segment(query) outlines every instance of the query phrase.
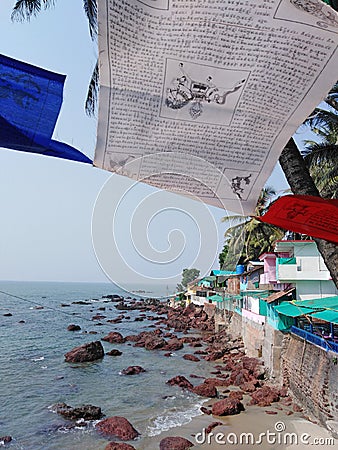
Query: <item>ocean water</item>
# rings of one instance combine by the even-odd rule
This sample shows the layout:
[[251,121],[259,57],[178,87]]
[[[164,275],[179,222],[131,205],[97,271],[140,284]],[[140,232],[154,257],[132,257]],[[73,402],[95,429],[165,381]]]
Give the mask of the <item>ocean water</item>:
[[[194,374],[204,376],[210,375],[211,365],[203,360],[197,363],[185,360],[181,357],[186,353],[193,353],[194,349],[187,345],[170,358],[164,357],[162,351],[150,351],[127,344],[110,344],[102,341],[105,351],[116,347],[124,353],[118,357],[106,356],[98,362],[75,364],[64,363],[64,354],[76,346],[100,339],[110,331],[119,331],[124,335],[133,334],[152,329],[153,321],[134,322],[134,318],[141,314],[137,311],[124,312],[131,318],[119,324],[112,324],[105,322],[121,314],[114,307],[114,303],[103,303],[102,296],[108,294],[126,294],[113,284],[22,282],[0,282],[0,290],[22,298],[16,298],[0,293],[0,341],[1,345],[0,368],[0,436],[11,435],[13,439],[10,449],[38,450],[60,449],[65,450],[90,450],[103,449],[108,441],[96,432],[92,422],[88,427],[69,430],[65,426],[70,423],[53,412],[51,406],[59,402],[64,402],[72,406],[91,404],[101,407],[106,416],[118,415],[126,417],[142,435],[134,444],[139,449],[143,448],[142,439],[151,436],[160,438],[162,432],[190,421],[192,417],[199,415],[203,399],[174,387],[168,386],[165,382],[173,376]],[[119,371],[131,365],[139,365],[146,369],[145,373],[132,376],[122,376]],[[69,332],[66,327],[72,323],[80,325],[81,331]],[[107,317],[98,322],[90,320],[98,312]],[[90,305],[80,305],[71,303],[80,300],[90,301]],[[143,290],[155,292],[151,287]],[[105,307],[106,311],[99,311],[99,307]],[[98,334],[87,334],[93,330]],[[3,316],[9,312],[13,316]],[[40,304],[44,309],[35,307]],[[197,379],[194,384],[202,382]]]

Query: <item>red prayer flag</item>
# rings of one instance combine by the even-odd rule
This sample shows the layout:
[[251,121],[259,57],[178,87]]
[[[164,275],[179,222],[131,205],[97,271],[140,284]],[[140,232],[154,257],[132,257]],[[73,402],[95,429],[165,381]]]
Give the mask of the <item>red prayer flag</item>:
[[288,230],[308,235],[309,236],[319,238],[338,243],[337,223],[338,223],[338,199],[325,199],[318,197],[302,195],[288,195],[280,198],[271,205],[268,211],[264,216],[255,218],[263,222],[268,223]]

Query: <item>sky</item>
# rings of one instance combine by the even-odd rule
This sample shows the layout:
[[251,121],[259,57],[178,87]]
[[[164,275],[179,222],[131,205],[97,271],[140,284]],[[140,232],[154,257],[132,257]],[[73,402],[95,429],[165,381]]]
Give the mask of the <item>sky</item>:
[[[225,226],[220,220],[227,212],[168,193],[159,195],[155,189],[85,164],[0,148],[0,189],[1,195],[0,250],[0,280],[31,281],[71,281],[104,282],[112,280],[123,287],[128,283],[150,283],[154,278],[157,283],[176,284],[184,267],[198,267],[204,275],[212,268],[218,268],[218,254],[222,247]],[[0,0],[0,50],[2,54],[67,76],[65,84],[64,100],[53,138],[72,145],[93,159],[96,139],[96,119],[87,117],[84,111],[84,104],[97,53],[96,43],[91,41],[82,0],[58,0],[54,8],[44,11],[28,23],[13,23],[10,18],[14,0]],[[288,187],[280,168],[276,167],[267,184],[271,185],[280,193]],[[92,217],[94,209],[93,234],[92,238]]]

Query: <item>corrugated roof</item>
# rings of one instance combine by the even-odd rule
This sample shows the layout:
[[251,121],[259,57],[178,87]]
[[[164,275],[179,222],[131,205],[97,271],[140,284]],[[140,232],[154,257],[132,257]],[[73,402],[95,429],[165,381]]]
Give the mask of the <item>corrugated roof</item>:
[[210,274],[211,276],[215,275],[213,276],[221,276],[236,275],[236,272],[229,271],[223,270],[212,270]]
[[290,288],[292,289],[275,292],[269,295],[268,297],[262,299],[268,303],[271,303],[286,296],[292,296],[292,295],[295,290],[295,288]]
[[206,298],[208,299],[206,300],[209,300],[219,302],[224,301],[224,298],[221,296],[217,294],[214,295]]

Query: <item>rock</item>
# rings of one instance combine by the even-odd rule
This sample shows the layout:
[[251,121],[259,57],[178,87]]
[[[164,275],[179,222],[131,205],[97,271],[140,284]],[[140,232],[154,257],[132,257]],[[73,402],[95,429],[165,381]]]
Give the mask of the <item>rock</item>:
[[24,320],[20,320],[18,323],[22,324],[27,322]]
[[202,413],[209,415],[213,414],[211,413],[213,412],[209,409],[205,407],[201,407],[200,409]]
[[125,417],[114,416],[103,420],[97,423],[95,426],[102,434],[110,436],[115,436],[124,441],[128,440],[132,440],[136,438],[139,434],[138,432]]
[[239,386],[241,390],[243,390],[245,392],[253,392],[257,389],[256,388],[255,382],[251,381],[252,382],[246,382],[242,384]]
[[278,414],[278,412],[269,410],[266,410],[265,413],[269,415],[274,415]]
[[200,359],[194,355],[190,354],[185,354],[183,357],[183,359],[188,360],[195,362],[201,361],[200,360]]
[[205,429],[205,433],[208,434],[216,427],[220,425],[225,425],[221,422],[212,422],[212,423],[208,425],[209,426]]
[[174,339],[169,339],[165,347],[164,346],[164,350],[169,351],[176,351],[182,349],[184,345],[183,344],[178,338],[172,338]]
[[193,387],[192,383],[187,379],[183,376],[179,376],[181,375],[174,377],[166,382],[167,384],[172,385],[170,386],[176,385],[182,388],[188,389],[192,389]]
[[64,403],[59,403],[55,405],[54,404],[54,408],[57,413],[68,419],[78,420],[79,419],[92,420],[96,420],[101,418],[103,414],[100,407],[94,406],[89,404],[87,405],[83,405],[74,408]]
[[228,381],[224,379],[214,378],[206,378],[204,382],[205,383],[215,386],[225,386],[225,387],[229,386],[229,382]]
[[209,398],[213,398],[217,397],[217,390],[214,385],[209,384],[205,383],[203,383],[199,385],[194,387],[192,390],[195,394],[205,397]]
[[162,338],[157,338],[153,339],[147,339],[144,347],[148,350],[153,350],[162,348],[168,343]]
[[172,355],[172,353],[170,352],[164,353],[164,356],[167,357],[171,357]]
[[302,412],[303,410],[303,408],[302,408],[298,405],[297,404],[293,404],[293,411],[296,412]]
[[160,442],[160,450],[187,450],[192,447],[193,447],[193,443],[186,439],[181,437],[169,437],[162,439]]
[[12,315],[12,313],[6,313],[2,315],[6,317],[11,317]]
[[6,444],[12,441],[12,437],[8,435],[0,437],[0,443],[2,443],[2,445]]
[[114,349],[110,350],[110,351],[106,353],[106,355],[111,356],[118,356],[122,355],[122,352],[117,349]]
[[125,338],[123,338],[122,334],[118,332],[110,332],[108,335],[102,338],[103,341],[106,341],[110,343],[123,343],[125,342]]
[[81,327],[78,325],[74,324],[70,324],[69,326],[68,324],[67,330],[70,331],[77,331],[81,330]]
[[266,406],[270,406],[272,402],[276,402],[280,399],[278,390],[272,387],[266,385],[261,388],[258,389],[254,392],[251,395],[252,398],[249,404],[252,405],[256,404],[263,407]]
[[135,447],[130,445],[130,444],[114,442],[111,442],[106,445],[105,450],[136,450]]
[[144,372],[146,372],[147,371],[140,366],[129,366],[121,371],[121,374],[126,375],[133,375],[138,374]]
[[218,416],[233,415],[238,414],[242,411],[244,411],[244,407],[243,405],[239,400],[230,398],[226,398],[213,404],[212,409],[212,414]]
[[231,391],[229,394],[229,398],[240,400],[244,399],[243,398],[243,392],[239,391]]
[[100,341],[96,341],[94,342],[88,343],[81,346],[75,348],[65,354],[65,362],[88,362],[97,360],[103,358],[104,354],[104,350]]
[[288,416],[293,414],[293,411],[287,411],[284,413]]

